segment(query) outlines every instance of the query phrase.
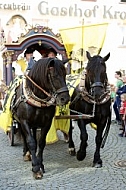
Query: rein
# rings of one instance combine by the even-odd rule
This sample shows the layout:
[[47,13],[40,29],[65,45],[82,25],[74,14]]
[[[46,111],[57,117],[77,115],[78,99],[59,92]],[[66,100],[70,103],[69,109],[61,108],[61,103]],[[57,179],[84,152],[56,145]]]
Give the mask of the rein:
[[29,80],[38,88],[43,92],[49,97],[52,97],[51,94],[50,94],[47,92],[33,81],[28,75],[24,75],[27,79],[28,77],[28,81]]

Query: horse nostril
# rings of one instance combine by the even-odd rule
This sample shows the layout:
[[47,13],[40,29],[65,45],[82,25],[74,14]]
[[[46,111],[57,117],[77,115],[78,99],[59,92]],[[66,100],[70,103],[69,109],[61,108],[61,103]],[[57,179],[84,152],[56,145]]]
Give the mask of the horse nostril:
[[61,98],[61,102],[64,102],[66,100],[63,98]]
[[62,97],[61,100],[62,103],[68,103],[70,100],[70,98],[66,98]]

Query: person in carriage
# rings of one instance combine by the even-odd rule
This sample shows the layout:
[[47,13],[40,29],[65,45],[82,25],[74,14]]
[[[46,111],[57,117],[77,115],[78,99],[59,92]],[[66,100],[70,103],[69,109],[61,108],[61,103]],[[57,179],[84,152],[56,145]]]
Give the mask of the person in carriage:
[[3,111],[0,116],[0,127],[4,129],[5,133],[9,134],[8,133],[9,130],[10,132],[10,127],[12,124],[12,114],[10,109],[11,103],[12,98],[15,93],[16,89],[20,84],[22,81],[24,74],[28,72],[33,66],[35,63],[34,59],[33,58],[33,54],[34,50],[29,48],[25,51],[24,55],[24,59],[22,63],[20,64],[21,68],[21,74],[16,76],[15,72],[15,68],[13,66],[12,69],[13,77],[11,82],[10,83],[10,84],[7,89],[6,94],[3,105]]
[[[0,127],[1,125],[5,132],[7,135],[10,130],[10,127],[7,127],[12,125],[12,114],[10,110],[11,103],[12,97],[14,94],[16,89],[20,84],[22,82],[23,74],[28,74],[28,73],[32,68],[35,63],[35,61],[33,55],[33,49],[28,48],[24,53],[24,59],[21,65],[22,75],[15,77],[15,79],[11,82],[9,87],[7,93],[4,103],[4,110],[1,116],[0,117]],[[48,132],[46,140],[47,144],[50,144],[55,142],[59,139],[57,134],[57,130],[59,130],[63,132],[63,135],[66,142],[68,142],[69,136],[68,138],[68,133],[70,124],[68,119],[66,120],[58,120],[58,121],[54,118],[49,132]],[[57,52],[52,48],[49,48],[47,51],[47,57],[52,58],[54,58],[59,59],[55,56],[57,56]],[[57,105],[56,110],[56,114],[58,114],[59,116],[60,109]],[[65,108],[64,106],[65,112],[69,112],[68,107],[68,105],[67,104]],[[4,117],[4,121],[3,123],[3,119]]]

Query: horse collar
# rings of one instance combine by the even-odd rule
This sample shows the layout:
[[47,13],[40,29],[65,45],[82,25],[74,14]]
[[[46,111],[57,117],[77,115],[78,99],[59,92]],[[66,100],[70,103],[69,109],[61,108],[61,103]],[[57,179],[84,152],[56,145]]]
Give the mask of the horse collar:
[[48,97],[45,99],[41,99],[36,96],[31,90],[31,89],[26,86],[26,79],[27,78],[23,77],[23,91],[25,99],[25,103],[26,102],[31,105],[37,107],[47,107],[53,105],[54,105],[55,101],[55,97],[51,96],[52,97]]

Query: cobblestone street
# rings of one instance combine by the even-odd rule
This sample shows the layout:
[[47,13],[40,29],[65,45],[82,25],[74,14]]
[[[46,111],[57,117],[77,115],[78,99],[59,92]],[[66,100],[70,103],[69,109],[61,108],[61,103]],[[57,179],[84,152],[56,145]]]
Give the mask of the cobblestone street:
[[126,0],[36,0],[35,2],[31,0],[0,0],[0,110],[0,190],[126,190]]
[[[57,143],[46,146],[44,153],[44,163],[46,172],[41,180],[35,180],[32,175],[31,168],[31,162],[23,162],[22,151],[22,143],[18,142],[15,137],[15,147],[10,147],[8,139],[6,135],[3,131],[0,131],[0,172],[0,190],[11,190],[9,189],[18,190],[76,190],[126,190],[126,148],[125,150],[126,142],[126,138],[118,137],[119,130],[119,126],[112,124],[109,135],[105,145],[104,149],[101,149],[101,157],[103,161],[103,167],[97,169],[92,167],[93,156],[95,148],[94,140],[95,134],[95,130],[88,126],[87,126],[89,137],[87,151],[87,155],[84,161],[79,162],[75,157],[71,157],[68,153],[68,144],[63,141],[63,135],[59,132],[60,139]],[[76,151],[79,146],[79,129],[75,124],[74,131],[74,139],[76,146]]]

